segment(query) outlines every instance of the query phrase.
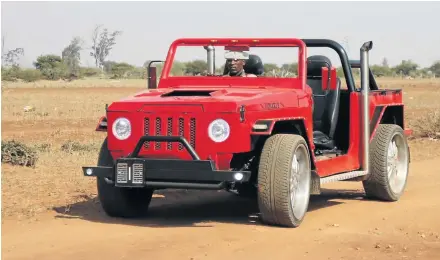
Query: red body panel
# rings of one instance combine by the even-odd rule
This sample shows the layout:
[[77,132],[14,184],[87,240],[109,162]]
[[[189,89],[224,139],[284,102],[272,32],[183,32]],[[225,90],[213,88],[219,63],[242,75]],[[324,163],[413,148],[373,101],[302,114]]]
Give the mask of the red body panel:
[[[160,97],[176,89],[160,89],[139,93],[132,97],[124,99],[110,105],[108,109],[108,115],[109,129],[116,118],[122,116],[128,118],[132,124],[132,134],[127,140],[119,141],[109,132],[108,143],[114,157],[127,156],[133,149],[140,137],[145,134],[156,135],[155,119],[160,118],[161,135],[179,135],[178,128],[173,126],[170,133],[165,130],[168,126],[168,118],[171,118],[170,125],[175,126],[179,123],[179,118],[183,119],[185,130],[184,135],[187,140],[195,143],[195,149],[201,159],[214,159],[220,169],[229,169],[229,163],[233,153],[248,152],[251,148],[251,141],[250,136],[253,124],[258,120],[266,119],[284,120],[290,118],[303,119],[308,132],[308,136],[312,136],[311,106],[312,102],[310,88],[307,92],[296,88],[275,88],[265,89],[251,87],[247,88],[232,88],[228,89],[220,88],[209,96],[185,97]],[[147,149],[143,148],[139,156],[162,158],[178,158],[188,160],[192,158],[187,151],[178,149],[178,143],[168,145],[164,143],[157,147],[153,141]],[[222,143],[215,143],[208,136],[208,124],[218,118],[225,119],[230,124],[231,132],[229,139]],[[239,111],[242,104],[245,108],[245,120],[241,123]],[[191,133],[191,119],[195,120],[194,134]],[[149,119],[149,128],[145,131],[145,118]],[[199,87],[198,89],[211,89]],[[276,106],[268,106],[264,104],[268,104]],[[313,143],[312,139],[308,140]]]
[[[361,148],[362,132],[362,124],[361,119],[362,107],[362,94],[358,92],[352,92],[350,95],[350,119],[349,134],[350,146],[347,154],[333,158],[319,161],[316,162],[316,169],[319,176],[323,177],[338,173],[360,169],[362,154]],[[375,131],[387,106],[403,106],[402,96],[400,91],[390,90],[381,90],[379,91],[372,91],[370,94],[370,119],[369,117],[370,125],[370,132],[372,132],[370,140],[374,137]],[[371,125],[375,109],[379,106],[383,106],[382,112],[372,127]],[[338,120],[344,120],[342,117]]]

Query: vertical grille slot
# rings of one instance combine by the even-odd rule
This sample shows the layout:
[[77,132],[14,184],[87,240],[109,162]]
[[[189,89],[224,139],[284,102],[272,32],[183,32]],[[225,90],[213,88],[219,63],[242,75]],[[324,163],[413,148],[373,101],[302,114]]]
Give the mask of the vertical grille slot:
[[[144,135],[150,135],[150,125],[149,118],[144,118]],[[147,150],[150,146],[150,143],[151,142],[147,141],[144,144],[144,146]]]
[[128,175],[128,167],[127,163],[118,163],[117,166],[117,170],[116,179],[117,183],[127,183]]
[[195,150],[195,146],[196,130],[196,122],[195,118],[191,118],[190,123],[190,144]]
[[[179,136],[185,137],[184,136],[184,120],[183,118],[179,118]],[[179,142],[178,150],[183,150],[183,145],[180,143]]]
[[[167,136],[172,136],[173,124],[173,120],[172,118],[168,118],[167,127]],[[172,148],[173,142],[167,142],[167,148],[168,150],[172,150]]]
[[[155,134],[156,136],[160,136],[161,134],[161,118],[156,118],[155,130]],[[155,142],[155,149],[158,150],[161,148],[161,142]]]
[[[192,117],[187,118],[183,116],[179,117],[180,116],[175,117],[168,115],[164,117],[156,116],[150,117],[148,116],[144,118],[144,135],[149,136],[180,136],[186,138],[190,146],[195,149],[196,145],[196,134],[197,122],[196,118]],[[185,150],[185,149],[182,143],[168,142],[161,142],[149,141],[144,143],[144,148],[148,149],[172,151],[181,151]]]
[[133,164],[133,178],[132,183],[135,184],[143,184],[144,181],[143,176],[143,164],[140,164],[137,163]]

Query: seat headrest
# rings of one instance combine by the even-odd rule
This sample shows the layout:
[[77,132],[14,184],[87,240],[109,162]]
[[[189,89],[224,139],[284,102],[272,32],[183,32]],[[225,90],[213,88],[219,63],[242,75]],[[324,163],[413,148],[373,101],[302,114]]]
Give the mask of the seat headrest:
[[[249,74],[260,75],[264,73],[264,68],[263,63],[261,59],[258,55],[252,54],[250,54],[248,59],[246,60],[245,61],[244,69],[247,74]],[[223,74],[224,75],[225,75],[229,73],[228,67],[227,67],[225,63],[225,66]]]
[[244,69],[247,74],[252,74],[259,75],[263,74],[264,70],[263,62],[259,56],[252,54],[250,54],[248,59],[245,64]]
[[321,77],[322,75],[322,67],[326,67],[330,69],[332,65],[330,59],[325,56],[321,55],[316,55],[308,57],[307,62],[307,76],[310,77]]

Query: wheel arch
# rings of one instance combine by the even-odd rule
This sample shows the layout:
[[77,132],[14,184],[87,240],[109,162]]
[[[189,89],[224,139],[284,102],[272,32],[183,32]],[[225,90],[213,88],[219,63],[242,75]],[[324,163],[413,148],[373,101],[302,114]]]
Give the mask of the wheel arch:
[[251,133],[252,145],[252,150],[261,150],[267,138],[276,134],[296,134],[302,136],[305,140],[308,147],[311,165],[311,170],[316,170],[315,160],[313,152],[313,139],[309,138],[304,120],[303,118],[288,118],[286,119],[280,119],[262,120],[258,121],[253,125],[265,125],[268,127],[264,130],[258,130],[254,128]]
[[380,121],[380,124],[394,124],[399,125],[403,130],[404,128],[404,112],[403,105],[395,105],[391,106],[386,106]]
[[387,106],[376,106],[373,112],[373,117],[370,122],[370,140],[375,136],[377,129],[380,124],[392,124],[397,125],[404,129],[404,109],[403,105],[391,105]]

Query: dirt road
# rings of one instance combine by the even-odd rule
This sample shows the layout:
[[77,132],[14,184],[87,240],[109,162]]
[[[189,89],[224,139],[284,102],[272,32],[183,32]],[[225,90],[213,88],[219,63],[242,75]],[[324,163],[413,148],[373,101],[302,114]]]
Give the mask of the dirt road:
[[141,220],[129,221],[111,219],[104,216],[95,200],[91,200],[66,208],[60,208],[43,216],[36,222],[19,224],[13,220],[4,220],[2,227],[2,249],[3,259],[205,259],[387,259],[440,259],[440,201],[438,194],[440,183],[439,160],[414,161],[411,165],[411,175],[406,193],[398,203],[383,203],[363,199],[363,192],[360,183],[344,182],[326,185],[323,194],[319,196],[313,196],[308,214],[301,227],[296,229],[289,229],[265,226],[259,223],[255,213],[258,209],[255,204],[226,192],[174,191],[164,192],[153,200],[150,218]]

